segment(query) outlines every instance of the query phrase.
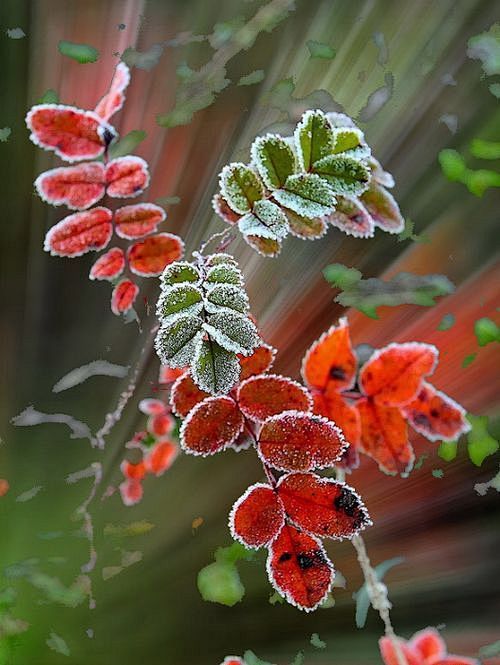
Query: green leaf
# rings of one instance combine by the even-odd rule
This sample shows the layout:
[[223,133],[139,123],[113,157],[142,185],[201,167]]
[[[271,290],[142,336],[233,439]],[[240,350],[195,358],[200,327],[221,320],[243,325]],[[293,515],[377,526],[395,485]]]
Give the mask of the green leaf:
[[201,290],[195,286],[190,284],[179,284],[165,290],[160,296],[157,306],[157,315],[160,320],[166,319],[181,312],[188,315],[196,316],[200,314],[203,308],[203,294]]
[[[303,651],[298,651],[290,665],[303,665],[304,663],[304,655]],[[320,609],[322,606],[321,604]]]
[[327,232],[327,224],[321,217],[313,218],[309,218],[299,215],[293,211],[288,209],[283,209],[284,212],[288,220],[290,233],[293,235],[302,239],[309,239],[313,240],[321,237]]
[[348,272],[352,270],[338,263],[328,267],[324,273],[327,280],[334,286],[343,290],[334,300],[345,307],[353,307],[371,318],[378,318],[376,309],[380,306],[397,306],[403,304],[413,304],[423,306],[435,306],[435,298],[452,293],[454,289],[453,284],[444,275],[417,275],[410,273],[399,273],[387,281],[376,278],[362,279],[360,271]]
[[334,136],[333,129],[323,111],[315,110],[317,111],[306,111],[298,124],[294,134],[295,143],[300,165],[304,171],[309,171],[314,163],[332,153],[334,143]]
[[97,61],[99,57],[99,51],[95,48],[89,45],[70,42],[61,39],[58,44],[58,50],[63,55],[71,58],[81,64],[92,63]]
[[298,214],[304,217],[311,218],[320,217],[333,211],[336,201],[334,192],[330,185],[317,174],[308,173],[306,174],[290,176],[286,182],[284,188],[275,191],[273,194],[274,199],[280,204]]
[[336,50],[331,47],[327,44],[318,41],[312,40],[308,40],[306,43],[311,58],[321,59],[325,59],[332,60],[336,55]]
[[327,645],[324,641],[320,639],[318,633],[313,633],[311,636],[310,640],[310,644],[316,648],[319,649],[325,649]]
[[238,227],[241,233],[245,236],[255,236],[272,239],[279,240],[283,239],[289,233],[289,224],[286,216],[279,206],[272,202],[267,200],[263,201],[258,201],[254,206],[254,212],[246,215],[239,220]]
[[500,187],[500,173],[487,169],[472,170],[468,169],[465,174],[463,180],[464,184],[468,187],[469,191],[476,196],[482,197],[485,192],[488,189],[492,187]]
[[498,99],[500,99],[500,83],[494,83],[489,85],[489,91]]
[[467,413],[467,419],[471,425],[471,429],[467,436],[468,443],[467,444],[468,453],[471,460],[476,466],[481,466],[484,460],[496,452],[499,448],[499,444],[497,440],[492,437],[488,430],[488,416],[475,416]]
[[37,102],[37,104],[55,104],[59,103],[59,97],[57,92],[53,89],[47,89],[45,93],[42,96]]
[[206,282],[208,285],[213,284],[231,284],[239,286],[243,286],[243,277],[241,272],[238,267],[231,263],[225,263],[217,263],[208,270],[206,277]]
[[235,312],[221,312],[211,315],[203,326],[207,333],[221,346],[228,351],[245,355],[249,355],[259,342],[260,340],[257,330],[252,322],[244,316]]
[[208,268],[209,267],[222,264],[230,264],[237,267],[238,264],[234,257],[229,254],[221,252],[217,252],[206,257],[205,264]]
[[66,656],[70,656],[70,651],[68,646],[64,639],[55,633],[51,632],[49,637],[46,641],[47,646],[52,650],[58,653]]
[[256,138],[251,147],[252,159],[256,166],[260,176],[268,188],[272,190],[283,187],[288,176],[293,175],[296,171],[297,166],[295,154],[287,141],[280,136],[271,134],[265,136]]
[[476,138],[472,140],[470,147],[470,151],[472,155],[478,158],[485,159],[500,159],[500,142],[495,142]]
[[442,441],[438,448],[438,456],[442,459],[447,462],[451,461],[456,458],[457,454],[457,447],[458,441]]
[[7,141],[10,136],[12,132],[11,128],[9,127],[5,127],[0,129],[0,142],[7,142]]
[[237,84],[239,86],[248,86],[260,83],[264,79],[265,75],[264,70],[259,69],[252,72],[240,78]]
[[219,311],[232,310],[245,315],[249,309],[249,300],[247,295],[244,290],[237,286],[228,284],[221,284],[211,288],[207,294],[205,304],[206,311],[210,313],[215,313]]
[[203,568],[198,572],[197,583],[198,589],[202,597],[206,601],[219,603],[231,607],[242,600],[245,593],[245,589],[241,581],[237,568],[233,564],[227,563],[215,562]]
[[158,332],[155,339],[155,347],[162,364],[167,365],[173,368],[181,368],[191,364],[194,356],[196,346],[202,334],[202,320],[196,317],[187,315],[179,315],[178,317],[162,326]]
[[335,194],[357,196],[367,189],[368,184],[370,177],[369,169],[362,163],[352,158],[333,155],[329,155],[314,163],[313,170],[330,184]]
[[247,549],[240,542],[233,542],[230,546],[220,547],[216,550],[214,557],[217,562],[233,563],[233,564],[241,560],[249,561],[255,559],[255,551]]
[[190,263],[183,261],[179,261],[171,264],[166,268],[160,278],[162,283],[168,286],[185,283],[197,283],[201,280],[201,275],[197,267]]
[[[359,628],[363,628],[365,624],[370,604],[370,599],[366,588],[366,584],[363,585],[353,596],[356,601],[356,616],[355,614],[356,626]],[[376,566],[374,570],[378,581],[382,581],[386,573],[395,566],[400,564],[404,561],[404,557],[396,557],[391,559],[387,560]]]
[[126,48],[122,54],[121,59],[124,62],[130,67],[136,67],[145,70],[150,71],[153,67],[157,65],[165,47],[160,43],[155,43],[147,51],[141,52],[131,47]]
[[247,650],[244,654],[244,661],[245,665],[273,665],[273,664],[263,660],[258,657],[253,651]]
[[120,157],[128,155],[134,152],[137,147],[147,136],[146,132],[142,130],[132,130],[123,137],[117,142],[111,145],[109,149],[109,153],[110,159],[114,159]]
[[454,326],[456,321],[455,316],[451,313],[445,314],[438,325],[437,330],[441,331],[445,331],[450,329]]
[[482,659],[493,658],[500,655],[500,640],[495,642],[484,646],[479,649],[479,655]]
[[256,173],[249,167],[242,163],[232,163],[224,167],[220,175],[220,186],[222,195],[227,202],[231,209],[240,214],[244,214],[251,211],[254,203],[264,197],[264,188]]
[[334,143],[333,146],[333,153],[341,153],[353,150],[357,148],[362,144],[363,134],[358,128],[344,127],[346,128],[338,128],[333,130]]
[[141,521],[136,521],[123,525],[105,524],[103,532],[104,536],[123,537],[139,536],[149,532],[155,527],[155,524],[146,520],[139,520]]
[[462,368],[467,368],[475,359],[477,355],[476,353],[472,353],[463,358],[462,365],[461,363]]
[[461,181],[466,169],[466,165],[462,155],[455,150],[451,149],[444,149],[439,152],[438,159],[443,173],[448,180],[453,181]]
[[500,327],[490,318],[485,317],[476,321],[474,325],[474,330],[479,346],[483,347],[493,342],[500,342]]
[[415,226],[413,221],[409,219],[404,219],[404,228],[402,232],[398,234],[398,242],[402,242],[406,240],[411,240],[418,243],[426,243],[430,241],[429,237],[423,234],[418,234],[414,233]]
[[234,352],[225,349],[212,339],[206,339],[199,342],[196,348],[195,354],[191,369],[193,379],[199,388],[211,394],[227,394],[237,382],[239,378],[240,368],[239,362]]
[[434,478],[436,478],[440,479],[444,477],[444,471],[440,468],[435,468],[437,469],[433,469],[431,473]]

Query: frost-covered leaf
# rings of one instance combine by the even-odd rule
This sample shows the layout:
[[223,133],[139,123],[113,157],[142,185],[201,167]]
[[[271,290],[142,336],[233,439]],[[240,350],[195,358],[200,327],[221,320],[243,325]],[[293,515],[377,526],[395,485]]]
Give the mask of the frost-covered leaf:
[[203,321],[197,317],[186,315],[179,315],[178,317],[162,326],[158,332],[155,339],[155,347],[162,364],[175,368],[181,368],[190,365],[193,359],[196,346],[201,337]]
[[273,363],[276,353],[276,349],[266,344],[262,344],[256,348],[251,355],[247,357],[241,356],[239,358],[241,368],[240,377],[240,383],[251,376],[262,374],[270,368]]
[[252,376],[241,383],[238,389],[237,398],[239,406],[243,414],[252,421],[263,421],[267,418],[285,411],[294,410],[304,412],[310,411],[312,407],[312,401],[306,389],[296,382],[286,377],[275,375],[263,375],[259,376]]
[[[114,159],[107,164],[106,171],[107,194],[112,197],[117,198],[127,198],[139,196],[149,184],[150,179],[147,162],[141,158],[133,155]],[[153,204],[141,204],[144,206],[153,206]],[[163,218],[166,216],[162,208]]]
[[259,548],[271,542],[277,535],[285,523],[285,516],[283,505],[276,492],[268,485],[258,483],[250,486],[247,490],[235,503],[230,513],[229,522],[231,533],[234,539],[240,542],[246,547]]
[[292,411],[287,411],[271,417],[265,421],[259,434],[258,452],[267,464],[279,470],[288,470],[305,471],[332,466],[339,460],[347,445],[341,431],[331,422],[320,416]]
[[238,380],[240,367],[238,360],[233,351],[229,351],[212,339],[209,340],[203,340],[197,345],[194,359],[192,365],[192,376],[197,386],[204,391],[213,394],[228,393]]
[[267,562],[267,569],[271,583],[278,592],[286,597],[287,601],[293,605],[308,612],[317,608],[327,595],[331,588],[334,575],[334,570],[319,539],[310,536],[297,530],[293,526],[285,525],[278,536],[269,547],[269,554]]
[[286,181],[284,188],[274,191],[273,196],[278,203],[300,215],[311,218],[320,217],[329,213],[335,208],[336,199],[332,187],[323,179],[319,175],[311,173],[291,176]]
[[220,396],[208,398],[196,405],[191,411],[182,424],[180,432],[180,444],[184,451],[190,454],[203,456],[212,455],[230,446],[236,439],[243,429],[244,419],[234,400],[227,396]]
[[171,387],[170,396],[170,402],[173,412],[181,418],[185,418],[192,409],[200,402],[211,395],[210,393],[200,390],[194,381],[190,373],[187,372],[177,378]]
[[249,167],[242,163],[233,163],[224,167],[220,175],[220,186],[223,197],[234,212],[244,214],[251,211],[254,203],[264,197],[264,188],[256,173]]
[[231,263],[222,262],[224,263],[217,263],[208,269],[206,276],[206,281],[207,285],[218,284],[232,284],[238,286],[243,286],[243,275],[237,266]]
[[123,271],[125,266],[125,257],[123,249],[116,247],[110,249],[104,254],[99,257],[92,267],[89,274],[89,279],[94,280],[112,280],[119,276]]
[[208,313],[215,313],[221,311],[230,310],[245,314],[249,311],[249,300],[245,291],[238,286],[230,284],[217,284],[208,291],[205,301],[205,308]]
[[142,241],[132,244],[127,251],[127,257],[131,271],[140,276],[156,276],[161,274],[167,265],[176,261],[182,257],[184,250],[184,244],[182,240],[179,236],[168,233],[160,233],[149,237]]
[[266,187],[272,190],[283,187],[288,177],[296,172],[297,165],[295,155],[289,143],[279,135],[267,134],[266,136],[256,138],[252,146],[251,151],[252,159]]
[[64,205],[73,210],[84,210],[98,201],[105,195],[105,172],[104,165],[99,162],[90,162],[74,166],[52,169],[43,173],[36,179],[34,184],[38,194],[45,202],[55,206]]
[[99,51],[95,48],[89,45],[60,40],[58,44],[58,49],[60,53],[82,64],[92,63],[97,61],[99,57]]
[[334,146],[334,137],[333,130],[325,114],[319,110],[314,111],[306,111],[297,126],[294,136],[300,166],[305,171],[310,171],[314,163],[330,154]]
[[116,315],[126,314],[132,307],[139,292],[139,288],[135,283],[128,279],[123,279],[117,284],[113,290],[111,300],[111,310]]
[[371,216],[376,226],[387,232],[394,234],[402,233],[404,226],[404,220],[399,209],[397,202],[389,192],[372,180],[369,187],[361,196],[361,201]]
[[165,291],[160,295],[157,306],[157,316],[161,321],[169,317],[174,316],[180,313],[198,316],[201,312],[203,308],[203,293],[199,288],[191,284],[178,284]]
[[212,200],[212,206],[216,214],[224,221],[229,224],[233,225],[237,223],[241,216],[233,211],[230,207],[226,200],[219,194],[215,194]]
[[362,163],[352,158],[338,155],[329,155],[314,163],[313,170],[330,184],[333,190],[336,194],[358,196],[367,189],[370,175],[367,167]]
[[125,100],[124,92],[130,82],[130,73],[128,67],[123,63],[118,63],[115,69],[111,83],[108,91],[101,99],[95,108],[95,113],[105,120],[109,120],[109,118],[122,108]]
[[158,225],[166,219],[166,214],[162,208],[151,203],[139,203],[118,208],[115,212],[115,232],[119,237],[127,239],[136,239],[144,236],[156,231]]
[[166,267],[161,276],[161,283],[168,286],[185,283],[199,283],[201,280],[201,274],[196,266],[186,261],[177,261]]
[[238,263],[235,258],[231,255],[223,252],[217,252],[206,257],[205,264],[208,268],[216,265],[229,264],[238,267]]
[[335,287],[343,290],[334,300],[345,307],[353,307],[372,318],[378,318],[376,309],[380,306],[395,306],[403,304],[412,304],[424,306],[435,306],[435,298],[453,293],[454,286],[445,275],[416,275],[412,273],[399,273],[387,281],[376,278],[363,279],[362,274],[358,271],[339,264],[333,264],[324,271],[325,278]]
[[255,236],[275,240],[280,240],[287,236],[289,229],[288,219],[279,206],[272,202],[267,200],[259,201],[255,204],[253,213],[249,213],[239,219],[238,226],[241,233],[245,236]]
[[384,170],[379,161],[375,157],[371,156],[369,157],[368,162],[371,172],[372,178],[380,185],[387,188],[390,188],[394,187],[395,183],[393,176],[389,173]]
[[353,151],[362,145],[364,137],[362,132],[358,128],[352,127],[343,127],[334,129],[333,134],[333,146],[332,153],[343,153],[349,151]]
[[44,243],[44,250],[55,256],[68,257],[76,257],[90,251],[96,251],[104,248],[110,241],[113,229],[112,224],[112,213],[108,208],[98,207],[86,211],[78,212],[68,216],[55,225],[47,232]]
[[321,237],[325,234],[327,229],[326,218],[321,217],[313,218],[304,217],[289,209],[283,209],[287,217],[289,224],[291,234],[302,239],[309,239],[313,240]]
[[338,196],[335,211],[323,218],[327,222],[338,228],[345,233],[354,237],[365,238],[373,237],[374,233],[374,224],[370,215],[359,199],[347,196]]
[[242,315],[235,312],[224,311],[209,316],[208,321],[202,325],[207,333],[220,345],[227,350],[245,355],[249,355],[258,344],[260,340],[256,327],[249,319]]
[[278,255],[281,250],[281,241],[269,238],[263,238],[258,236],[244,235],[244,239],[250,247],[262,255],[268,257],[273,257]]

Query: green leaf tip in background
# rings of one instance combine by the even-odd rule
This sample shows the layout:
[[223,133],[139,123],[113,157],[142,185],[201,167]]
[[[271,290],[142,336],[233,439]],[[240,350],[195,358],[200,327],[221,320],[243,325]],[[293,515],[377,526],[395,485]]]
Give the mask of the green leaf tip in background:
[[47,646],[52,650],[62,655],[70,656],[70,651],[68,646],[64,639],[52,631],[46,641]]
[[310,59],[325,59],[329,60],[333,59],[336,55],[336,50],[329,46],[329,45],[319,41],[312,40],[308,40],[306,44],[310,54]]
[[217,548],[214,556],[215,561],[201,569],[198,574],[197,583],[199,591],[203,599],[210,602],[216,602],[230,607],[241,601],[245,593],[245,589],[240,578],[236,563],[242,560],[248,561],[253,559],[256,553],[247,549],[237,541],[229,546]]
[[444,315],[437,327],[438,332],[439,331],[445,331],[450,329],[455,325],[456,321],[454,314],[450,313],[449,313],[445,315]]
[[325,649],[327,645],[324,641],[320,639],[318,633],[313,633],[311,636],[310,640],[310,644],[316,648],[319,649]]
[[[356,611],[355,618],[357,628],[363,628],[366,622],[368,612],[370,605],[370,599],[366,588],[366,584],[363,585],[353,596],[356,602]],[[388,571],[395,566],[400,564],[404,561],[404,557],[395,557],[381,563],[375,567],[374,571],[379,582],[381,582]]]
[[125,156],[134,152],[137,147],[147,136],[146,132],[142,130],[132,130],[118,141],[110,146],[109,151],[109,155],[111,159],[116,159],[114,158]]
[[463,156],[455,150],[451,149],[445,149],[440,151],[438,157],[443,173],[447,179],[453,182],[459,182],[465,185],[473,195],[480,197],[491,187],[500,187],[500,173],[489,169],[482,169],[474,170],[467,167]]
[[120,537],[126,537],[139,536],[149,532],[155,527],[155,524],[146,520],[142,520],[123,525],[105,524],[103,532],[104,536]]
[[243,657],[245,665],[273,665],[271,662],[265,661],[261,659],[251,650],[246,650]]
[[461,365],[464,369],[468,367],[476,358],[477,354],[476,353],[472,353],[466,356],[465,356],[463,360]]
[[7,142],[12,132],[11,128],[9,127],[3,127],[5,128],[0,128],[0,142]]
[[439,468],[437,468],[432,470],[432,476],[435,478],[440,479],[444,477],[444,473],[443,469]]
[[493,658],[500,655],[500,640],[495,642],[484,646],[479,649],[479,656],[484,659],[489,658]]
[[457,454],[458,441],[442,441],[438,448],[438,456],[445,461],[449,462],[456,458]]
[[86,44],[81,44],[63,40],[60,40],[58,44],[58,49],[61,54],[70,58],[81,64],[95,63],[99,57],[99,51],[95,48]]
[[474,325],[474,330],[479,346],[483,347],[493,342],[500,342],[500,327],[490,318],[485,317],[476,321]]
[[411,240],[418,243],[426,243],[430,241],[429,237],[423,234],[417,234],[414,232],[415,228],[415,225],[413,221],[409,219],[405,219],[405,225],[403,231],[397,235],[398,242],[402,242],[406,240]]
[[475,416],[471,414],[467,414],[467,419],[471,425],[471,429],[467,436],[467,448],[470,459],[475,465],[479,467],[487,457],[493,455],[499,448],[499,442],[488,432],[488,423],[489,421],[487,416]]
[[325,278],[333,287],[341,289],[341,293],[336,296],[334,300],[345,307],[353,307],[371,318],[378,319],[377,308],[381,306],[395,306],[403,304],[413,304],[423,306],[435,306],[435,298],[449,294],[454,291],[454,286],[445,275],[416,275],[412,273],[399,273],[387,281],[376,278],[363,279],[361,271],[338,264],[332,264],[323,271]]
[[495,142],[476,138],[471,141],[470,147],[470,151],[472,155],[478,158],[485,159],[500,159],[500,142]]
[[59,96],[57,92],[53,89],[47,89],[43,95],[37,100],[37,104],[55,104],[59,103]]
[[239,86],[247,86],[254,85],[260,83],[264,79],[265,75],[264,70],[259,69],[252,72],[240,78],[237,84]]

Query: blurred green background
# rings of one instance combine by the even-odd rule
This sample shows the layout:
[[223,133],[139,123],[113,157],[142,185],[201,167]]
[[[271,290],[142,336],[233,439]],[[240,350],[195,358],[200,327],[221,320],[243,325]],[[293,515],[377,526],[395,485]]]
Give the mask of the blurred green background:
[[[467,57],[467,41],[500,19],[497,0],[297,0],[295,4],[274,0],[275,18],[267,16],[245,47],[234,42],[234,33],[266,3],[238,0],[211,2],[204,0],[4,0],[0,5],[0,126],[12,129],[0,146],[2,194],[1,255],[0,475],[11,487],[0,500],[0,587],[18,592],[11,616],[30,624],[0,660],[17,665],[106,665],[144,663],[151,665],[219,664],[225,655],[251,649],[272,663],[290,663],[298,650],[306,650],[306,664],[367,665],[381,663],[376,644],[383,626],[372,611],[363,630],[355,628],[352,594],[363,583],[350,543],[328,545],[329,553],[347,580],[347,590],[335,590],[336,607],[306,615],[288,606],[272,605],[262,558],[240,565],[247,595],[233,608],[203,602],[196,588],[197,571],[211,561],[216,546],[230,544],[226,515],[235,498],[262,473],[254,455],[228,453],[209,459],[181,457],[164,477],[146,482],[144,501],[131,509],[123,506],[118,494],[102,498],[105,488],[119,484],[125,442],[145,424],[136,403],[151,393],[157,380],[158,360],[150,350],[142,357],[137,391],[101,453],[83,439],[71,439],[64,424],[17,428],[9,421],[31,403],[42,412],[71,414],[97,431],[129,379],[94,378],[66,392],[54,394],[51,386],[71,369],[100,358],[132,367],[146,344],[153,319],[143,301],[137,308],[144,332],[109,313],[109,285],[87,280],[92,255],[73,261],[49,257],[42,249],[45,232],[65,214],[40,202],[31,185],[36,175],[59,162],[30,143],[24,122],[26,110],[52,88],[62,102],[92,108],[107,87],[119,55],[128,47],[159,55],[152,69],[133,68],[127,103],[115,123],[122,135],[138,129],[148,133],[136,152],[150,162],[153,178],[146,200],[179,196],[179,203],[167,202],[167,230],[183,235],[189,251],[224,225],[211,213],[210,200],[217,187],[216,173],[231,159],[247,159],[251,139],[271,126],[287,131],[306,108],[343,109],[358,120],[378,158],[396,178],[395,195],[404,214],[430,242],[405,241],[379,232],[372,240],[355,240],[335,231],[313,244],[289,238],[279,259],[257,257],[240,239],[233,246],[247,279],[252,307],[267,341],[280,348],[276,369],[297,378],[303,351],[342,313],[320,271],[333,261],[356,267],[368,276],[390,276],[401,270],[447,274],[458,290],[431,310],[412,306],[381,309],[379,322],[350,312],[354,342],[429,341],[441,347],[441,362],[434,383],[476,414],[498,415],[498,358],[492,345],[479,350],[473,331],[474,320],[497,314],[499,189],[477,196],[443,176],[436,156],[443,147],[459,150],[474,169],[485,165],[467,152],[472,138],[500,141],[499,101],[490,90],[479,60]],[[366,458],[350,480],[364,497],[376,524],[365,536],[374,564],[398,555],[406,559],[387,575],[396,631],[406,636],[428,624],[442,625],[451,651],[475,656],[481,646],[500,639],[498,493],[479,496],[473,486],[494,476],[499,461],[492,456],[478,469],[470,463],[463,445],[456,460],[446,463],[437,457],[436,447],[415,436],[416,454],[429,456],[406,480],[383,477]],[[69,588],[88,559],[88,544],[73,513],[89,492],[90,480],[67,484],[65,477],[97,460],[103,463],[104,481],[92,506],[98,561],[92,574],[95,610],[85,601],[74,608],[52,578]],[[201,98],[225,78],[230,81],[187,125],[160,127],[155,119]],[[82,65],[58,53],[58,40],[90,44],[100,51],[98,62]],[[147,534],[122,537],[108,527],[143,520],[155,525]],[[124,550],[140,561],[108,579],[109,567],[120,565]],[[195,87],[182,87],[184,64],[202,72]],[[436,331],[440,319],[451,311],[458,322],[449,332]],[[328,644],[322,651],[308,644],[314,631]],[[54,649],[54,633],[66,642],[69,657]],[[144,285],[150,303],[156,300],[156,279]],[[314,41],[334,49],[316,58]],[[240,78],[256,71],[253,85],[237,85]],[[25,35],[15,40],[6,32],[20,27]],[[464,356],[478,354],[467,368],[461,367]],[[431,474],[438,466],[445,471],[441,479]],[[191,522],[200,516],[204,522],[195,530]],[[41,487],[28,501],[24,492]],[[486,165],[498,171],[498,159]]]

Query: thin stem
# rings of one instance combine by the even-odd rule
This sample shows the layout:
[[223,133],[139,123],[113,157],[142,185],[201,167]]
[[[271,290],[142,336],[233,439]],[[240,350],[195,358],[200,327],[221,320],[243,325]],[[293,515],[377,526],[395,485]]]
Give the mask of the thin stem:
[[221,240],[215,251],[220,252],[227,248],[228,245],[233,241],[234,237],[230,229],[225,229],[224,231],[215,233],[211,235],[208,239],[201,244],[199,249],[198,254],[202,255],[205,250],[210,243],[216,239],[220,238]]
[[379,581],[368,556],[363,538],[358,534],[352,538],[352,543],[357,553],[357,557],[364,576],[366,587],[372,606],[379,614],[384,624],[386,636],[390,639],[394,647],[398,665],[408,665],[407,661],[393,627],[391,622],[390,615],[391,604],[388,598],[386,585]]

